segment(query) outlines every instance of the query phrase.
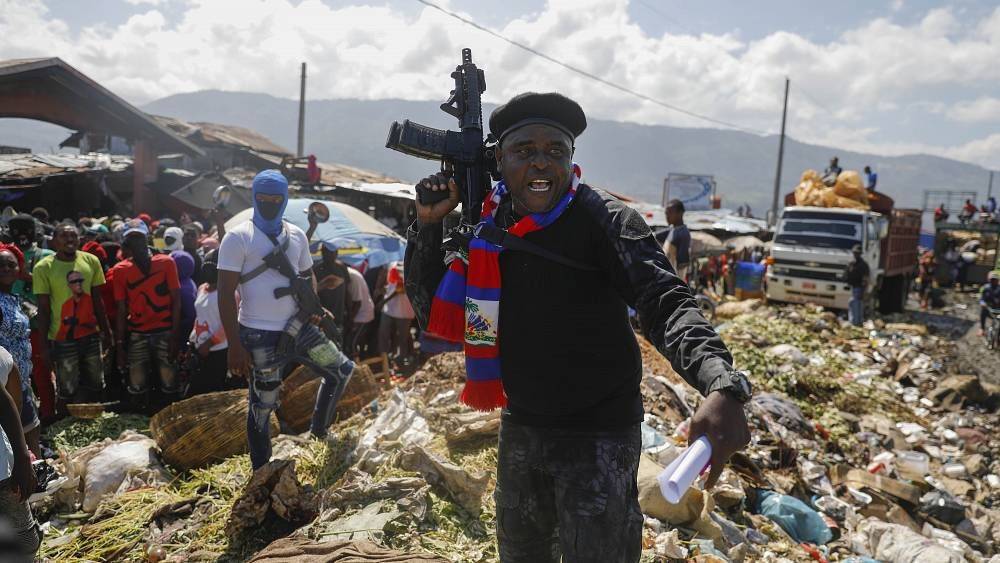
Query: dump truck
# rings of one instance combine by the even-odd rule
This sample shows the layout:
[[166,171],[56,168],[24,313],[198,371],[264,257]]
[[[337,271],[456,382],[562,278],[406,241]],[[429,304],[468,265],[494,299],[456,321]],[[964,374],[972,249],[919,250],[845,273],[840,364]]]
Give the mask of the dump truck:
[[866,294],[866,310],[887,313],[903,311],[916,272],[921,215],[917,209],[894,209],[894,200],[883,194],[870,191],[869,201],[870,209],[798,206],[793,192],[786,197],[784,209],[777,224],[766,279],[766,295],[769,300],[796,303],[813,303],[834,309],[847,309],[851,298],[851,290],[845,280],[846,265],[852,260],[852,246],[861,244],[864,259],[872,270]]

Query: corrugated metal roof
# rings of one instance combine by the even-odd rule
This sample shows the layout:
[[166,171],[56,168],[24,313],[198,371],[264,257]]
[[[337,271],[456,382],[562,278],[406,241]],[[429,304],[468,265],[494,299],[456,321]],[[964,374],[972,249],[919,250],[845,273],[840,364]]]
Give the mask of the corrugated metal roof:
[[132,157],[91,153],[83,155],[57,154],[18,154],[0,155],[0,184],[19,184],[23,182],[55,175],[82,173],[104,170],[115,172],[121,172],[130,169],[133,163]]
[[225,145],[280,156],[292,156],[291,152],[287,149],[278,145],[263,135],[244,127],[207,122],[189,122],[171,117],[154,115],[150,116],[160,124],[196,144],[203,145]]
[[317,163],[321,170],[321,183],[329,185],[346,185],[356,183],[383,184],[394,183],[399,183],[398,179],[377,172],[342,164],[318,162]]

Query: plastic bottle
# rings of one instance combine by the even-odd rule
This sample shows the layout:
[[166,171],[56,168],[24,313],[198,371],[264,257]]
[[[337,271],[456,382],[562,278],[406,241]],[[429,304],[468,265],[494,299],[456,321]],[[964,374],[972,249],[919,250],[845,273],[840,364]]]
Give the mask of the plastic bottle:
[[897,452],[896,459],[896,473],[901,477],[907,479],[922,479],[929,471],[929,458],[925,453],[909,450]]
[[960,478],[965,476],[967,471],[964,465],[960,463],[949,463],[942,466],[942,471],[947,477],[954,478]]

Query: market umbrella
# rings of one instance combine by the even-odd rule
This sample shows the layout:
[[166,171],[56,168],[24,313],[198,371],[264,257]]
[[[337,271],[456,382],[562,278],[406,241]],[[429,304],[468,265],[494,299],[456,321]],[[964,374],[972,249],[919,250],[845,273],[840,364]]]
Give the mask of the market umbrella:
[[720,239],[708,233],[701,231],[691,231],[691,252],[695,255],[704,255],[721,253],[726,249]]
[[746,235],[732,238],[725,241],[725,247],[738,251],[741,251],[747,249],[752,249],[756,247],[765,247],[765,242],[753,236]]
[[[340,258],[346,263],[363,270],[369,267],[378,267],[394,261],[403,260],[406,241],[391,229],[359,209],[343,203],[312,199],[298,198],[289,200],[283,218],[306,231],[309,227],[306,212],[310,204],[319,202],[327,206],[330,212],[329,220],[319,224],[311,242],[332,241],[336,239],[348,239],[356,243],[355,247],[341,248],[339,252]],[[227,231],[252,218],[253,208],[238,213],[225,223]],[[314,243],[314,249],[318,251],[318,247]]]

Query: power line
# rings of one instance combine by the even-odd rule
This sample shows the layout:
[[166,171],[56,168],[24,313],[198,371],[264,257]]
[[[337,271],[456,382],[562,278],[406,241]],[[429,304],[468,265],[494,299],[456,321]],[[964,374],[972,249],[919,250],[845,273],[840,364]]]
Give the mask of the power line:
[[561,61],[549,55],[517,41],[508,38],[499,33],[479,24],[472,20],[443,8],[427,0],[415,0],[438,11],[539,57],[592,80],[652,103],[697,119],[745,132],[763,135],[768,135],[772,133],[753,128],[741,126],[733,123],[703,115],[668,103],[630,89],[620,84],[613,82]]
[[835,113],[827,106],[812,95],[805,88],[800,85],[799,84],[796,88],[799,92],[803,94],[811,101],[819,107],[825,110],[832,115]]
[[694,32],[675,18],[667,14],[644,0],[636,0],[638,4],[642,5],[649,10],[655,13],[684,31],[694,35]]

